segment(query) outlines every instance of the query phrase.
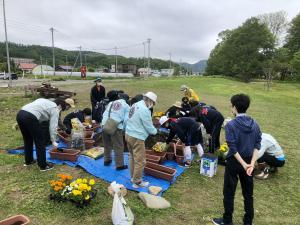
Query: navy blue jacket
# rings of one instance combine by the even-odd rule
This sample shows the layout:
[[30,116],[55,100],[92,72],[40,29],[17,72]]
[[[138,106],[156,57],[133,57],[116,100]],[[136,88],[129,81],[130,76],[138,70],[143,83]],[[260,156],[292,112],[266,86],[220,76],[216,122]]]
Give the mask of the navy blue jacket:
[[94,108],[97,102],[99,102],[105,98],[106,93],[105,88],[104,86],[100,86],[99,92],[96,85],[93,86],[95,87],[92,87],[90,94],[91,103]]
[[238,116],[234,119],[227,123],[225,127],[225,135],[226,141],[229,147],[229,151],[226,158],[232,157],[237,151],[241,156],[243,158],[249,158],[253,156],[254,149],[260,149],[261,145],[261,132],[258,124],[250,117],[246,115]]
[[71,119],[76,118],[78,118],[80,122],[84,122],[84,113],[80,110],[76,111],[75,111],[66,115],[63,121],[63,123],[66,127],[67,129],[66,131],[69,135],[71,132],[72,127],[71,120]]

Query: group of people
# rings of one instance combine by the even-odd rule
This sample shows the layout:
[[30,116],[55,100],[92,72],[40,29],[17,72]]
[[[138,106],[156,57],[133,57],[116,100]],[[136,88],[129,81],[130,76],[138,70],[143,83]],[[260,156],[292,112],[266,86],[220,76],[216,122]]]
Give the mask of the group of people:
[[[66,116],[63,123],[67,133],[71,133],[72,127],[70,122],[72,118],[77,118],[83,122],[87,116],[99,121],[103,129],[102,135],[104,147],[104,167],[112,164],[112,150],[114,150],[116,170],[121,170],[129,168],[124,162],[123,152],[125,144],[129,152],[129,162],[131,181],[134,188],[146,187],[150,184],[143,179],[143,171],[146,163],[145,146],[145,141],[149,135],[156,135],[158,131],[153,124],[152,117],[153,108],[157,101],[157,95],[150,91],[142,95],[138,95],[130,99],[128,95],[122,91],[110,91],[107,95],[101,79],[97,78],[90,94],[92,109],[88,108],[71,113]],[[238,94],[231,97],[232,114],[236,117],[225,125],[225,138],[229,148],[226,158],[226,164],[224,178],[224,212],[223,217],[212,220],[214,224],[231,225],[235,191],[239,179],[241,184],[245,207],[244,224],[251,225],[254,216],[253,201],[253,171],[256,160],[260,166],[265,165],[256,178],[265,179],[271,171],[284,165],[285,159],[283,151],[277,142],[271,135],[262,133],[258,124],[251,117],[246,114],[247,110],[250,105],[250,97],[244,94]],[[185,85],[182,85],[180,89],[183,93],[182,102],[177,102],[169,108],[159,121],[161,126],[170,130],[166,143],[169,144],[176,135],[185,146],[184,150],[185,162],[184,166],[190,167],[192,161],[191,146],[196,146],[199,156],[203,156],[203,141],[200,123],[203,124],[209,136],[209,152],[214,153],[220,146],[220,133],[224,118],[216,108],[200,102],[196,93]],[[51,170],[54,166],[46,162],[45,144],[40,125],[42,121],[49,121],[49,128],[50,138],[53,146],[57,147],[56,132],[59,122],[60,112],[75,107],[73,99],[57,99],[53,101],[41,98],[22,107],[16,117],[24,140],[25,152],[25,162],[24,166],[28,166],[36,162],[33,157],[33,143],[35,143],[37,154],[37,162],[41,171]],[[103,108],[99,116],[99,107]],[[259,158],[260,151],[264,152]]]

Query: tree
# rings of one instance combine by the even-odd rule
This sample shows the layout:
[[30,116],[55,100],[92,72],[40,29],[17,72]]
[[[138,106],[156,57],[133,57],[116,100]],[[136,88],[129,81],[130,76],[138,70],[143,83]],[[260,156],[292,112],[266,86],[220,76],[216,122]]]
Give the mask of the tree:
[[288,28],[288,33],[286,37],[286,43],[285,47],[289,50],[291,58],[296,52],[300,50],[300,13],[291,21],[290,26],[289,30]]
[[294,71],[295,71],[296,75],[296,79],[300,79],[300,50],[294,54],[293,58],[290,63],[291,63],[292,66]]
[[264,14],[257,16],[260,22],[266,25],[274,36],[275,36],[276,40],[276,45],[280,45],[281,41],[281,36],[282,34],[286,29],[288,25],[287,13],[284,11],[279,11],[272,13]]

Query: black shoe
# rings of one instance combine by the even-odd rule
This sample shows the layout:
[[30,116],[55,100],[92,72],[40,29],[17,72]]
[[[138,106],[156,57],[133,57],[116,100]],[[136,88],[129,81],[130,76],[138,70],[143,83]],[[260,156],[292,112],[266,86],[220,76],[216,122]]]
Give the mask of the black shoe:
[[224,222],[223,218],[215,218],[212,220],[213,224],[218,225],[233,225],[232,221],[231,223],[224,223]]
[[23,166],[26,167],[34,164],[38,161],[34,160],[29,163],[24,163]]
[[40,171],[47,171],[53,169],[54,167],[52,163],[46,163],[48,164],[44,167],[40,167]]
[[128,165],[122,165],[124,166],[116,167],[116,170],[121,170],[128,169]]
[[109,166],[112,162],[112,160],[106,160],[108,161],[104,161],[104,166]]
[[269,170],[270,173],[274,173],[278,172],[278,168],[276,167],[270,167]]

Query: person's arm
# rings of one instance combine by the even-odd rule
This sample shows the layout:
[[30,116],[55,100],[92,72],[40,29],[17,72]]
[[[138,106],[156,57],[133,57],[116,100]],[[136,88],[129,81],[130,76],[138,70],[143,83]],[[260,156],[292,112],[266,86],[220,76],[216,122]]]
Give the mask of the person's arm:
[[157,130],[154,126],[152,121],[151,114],[149,110],[143,110],[140,116],[140,118],[145,129],[148,133],[149,134],[153,135],[157,134]]
[[94,96],[94,86],[91,90],[90,96],[91,98],[91,102],[94,106],[97,102],[97,101]]
[[250,166],[247,170],[247,172],[246,170],[248,176],[252,176],[252,173],[255,165],[256,159],[257,161],[259,151],[261,147],[261,140],[262,140],[261,136],[262,134],[259,127],[257,127],[258,131],[257,129],[257,136],[255,144],[255,146],[251,161]]
[[247,169],[251,166],[245,162],[242,158],[238,152],[237,151],[234,155],[234,156],[237,160],[243,167],[247,172]]
[[56,108],[52,108],[51,107],[49,115],[50,114],[49,128],[50,138],[52,142],[52,143],[56,141],[56,132],[58,124],[59,116],[59,112],[58,108],[54,107]]
[[171,143],[176,133],[172,130],[174,129],[170,129],[170,132],[166,141],[167,145],[168,143],[169,145],[170,141]]

